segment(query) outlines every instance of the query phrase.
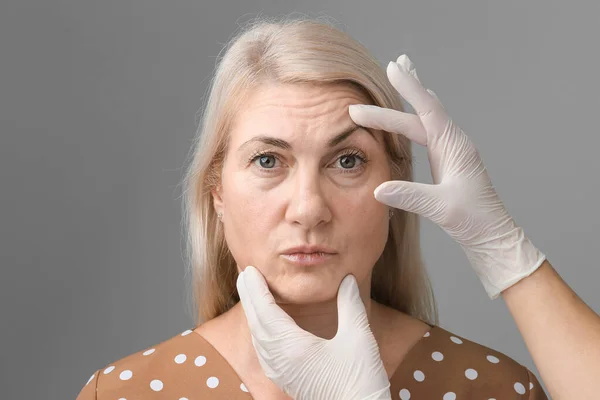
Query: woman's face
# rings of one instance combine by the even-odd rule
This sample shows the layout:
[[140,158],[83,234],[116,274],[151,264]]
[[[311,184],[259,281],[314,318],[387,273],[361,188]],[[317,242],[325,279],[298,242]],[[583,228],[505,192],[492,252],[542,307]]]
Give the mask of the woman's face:
[[[382,132],[363,128],[330,143],[339,134],[355,126],[348,113],[348,105],[368,102],[356,89],[340,84],[319,86],[299,85],[277,85],[265,86],[253,92],[242,110],[236,115],[223,168],[221,186],[212,192],[216,210],[223,212],[225,238],[240,271],[250,264],[261,270],[277,302],[299,304],[325,301],[335,298],[342,279],[349,273],[353,274],[361,287],[370,281],[372,268],[384,249],[388,234],[388,207],[374,199],[373,192],[378,185],[390,179],[390,168],[384,149]],[[334,253],[317,265],[299,265],[282,254],[289,248],[303,245],[322,245],[333,249]]]

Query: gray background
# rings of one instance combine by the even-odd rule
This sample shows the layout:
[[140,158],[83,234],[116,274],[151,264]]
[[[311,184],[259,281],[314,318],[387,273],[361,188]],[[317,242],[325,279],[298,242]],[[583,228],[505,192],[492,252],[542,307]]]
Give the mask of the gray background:
[[[474,141],[507,208],[566,281],[598,313],[600,270],[597,266],[598,214],[598,125],[599,93],[597,39],[600,35],[600,3],[589,1],[389,1],[224,1],[147,0],[143,1],[18,1],[3,1],[0,11],[0,165],[1,189],[0,240],[1,383],[2,398],[73,399],[92,373],[107,364],[192,327],[191,317],[186,313],[180,218],[180,184],[184,162],[196,128],[195,113],[201,105],[218,53],[240,24],[261,12],[272,17],[294,11],[333,17],[371,50],[382,65],[406,52],[415,63],[422,82],[437,93],[453,118]],[[437,297],[443,327],[509,355],[538,374],[503,300],[490,301],[458,245],[433,223],[423,219],[423,248]],[[431,182],[425,151],[415,145],[417,157],[416,180]]]

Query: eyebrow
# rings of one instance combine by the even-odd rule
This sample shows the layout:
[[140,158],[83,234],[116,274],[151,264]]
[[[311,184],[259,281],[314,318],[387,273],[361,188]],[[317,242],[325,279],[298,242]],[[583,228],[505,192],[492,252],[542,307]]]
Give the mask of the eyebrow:
[[[290,143],[282,139],[268,136],[260,135],[261,136],[256,136],[243,143],[239,148],[238,151],[242,150],[246,146],[251,143],[256,142],[264,143],[270,145],[275,146],[287,150],[293,149]],[[362,128],[368,132],[371,137],[376,141],[377,140],[373,133],[368,129],[356,124],[352,124],[336,135],[331,139],[327,142],[327,146],[331,148],[337,145],[345,140],[358,130]]]

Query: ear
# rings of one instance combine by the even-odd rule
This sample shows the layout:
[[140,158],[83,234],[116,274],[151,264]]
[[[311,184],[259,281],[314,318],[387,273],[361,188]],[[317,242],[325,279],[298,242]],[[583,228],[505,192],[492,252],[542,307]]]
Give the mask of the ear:
[[221,195],[222,191],[222,187],[219,183],[219,185],[212,189],[211,188],[211,192],[213,199],[213,203],[215,210],[216,213],[225,211],[224,210],[224,202]]

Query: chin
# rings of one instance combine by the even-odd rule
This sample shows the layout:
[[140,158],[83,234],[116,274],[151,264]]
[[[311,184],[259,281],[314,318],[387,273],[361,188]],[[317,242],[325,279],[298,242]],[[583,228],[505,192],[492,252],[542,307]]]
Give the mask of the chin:
[[340,282],[335,282],[332,280],[320,280],[316,282],[310,279],[306,279],[301,282],[287,282],[279,287],[271,290],[274,295],[276,302],[286,304],[311,304],[329,301],[337,298],[337,290]]

